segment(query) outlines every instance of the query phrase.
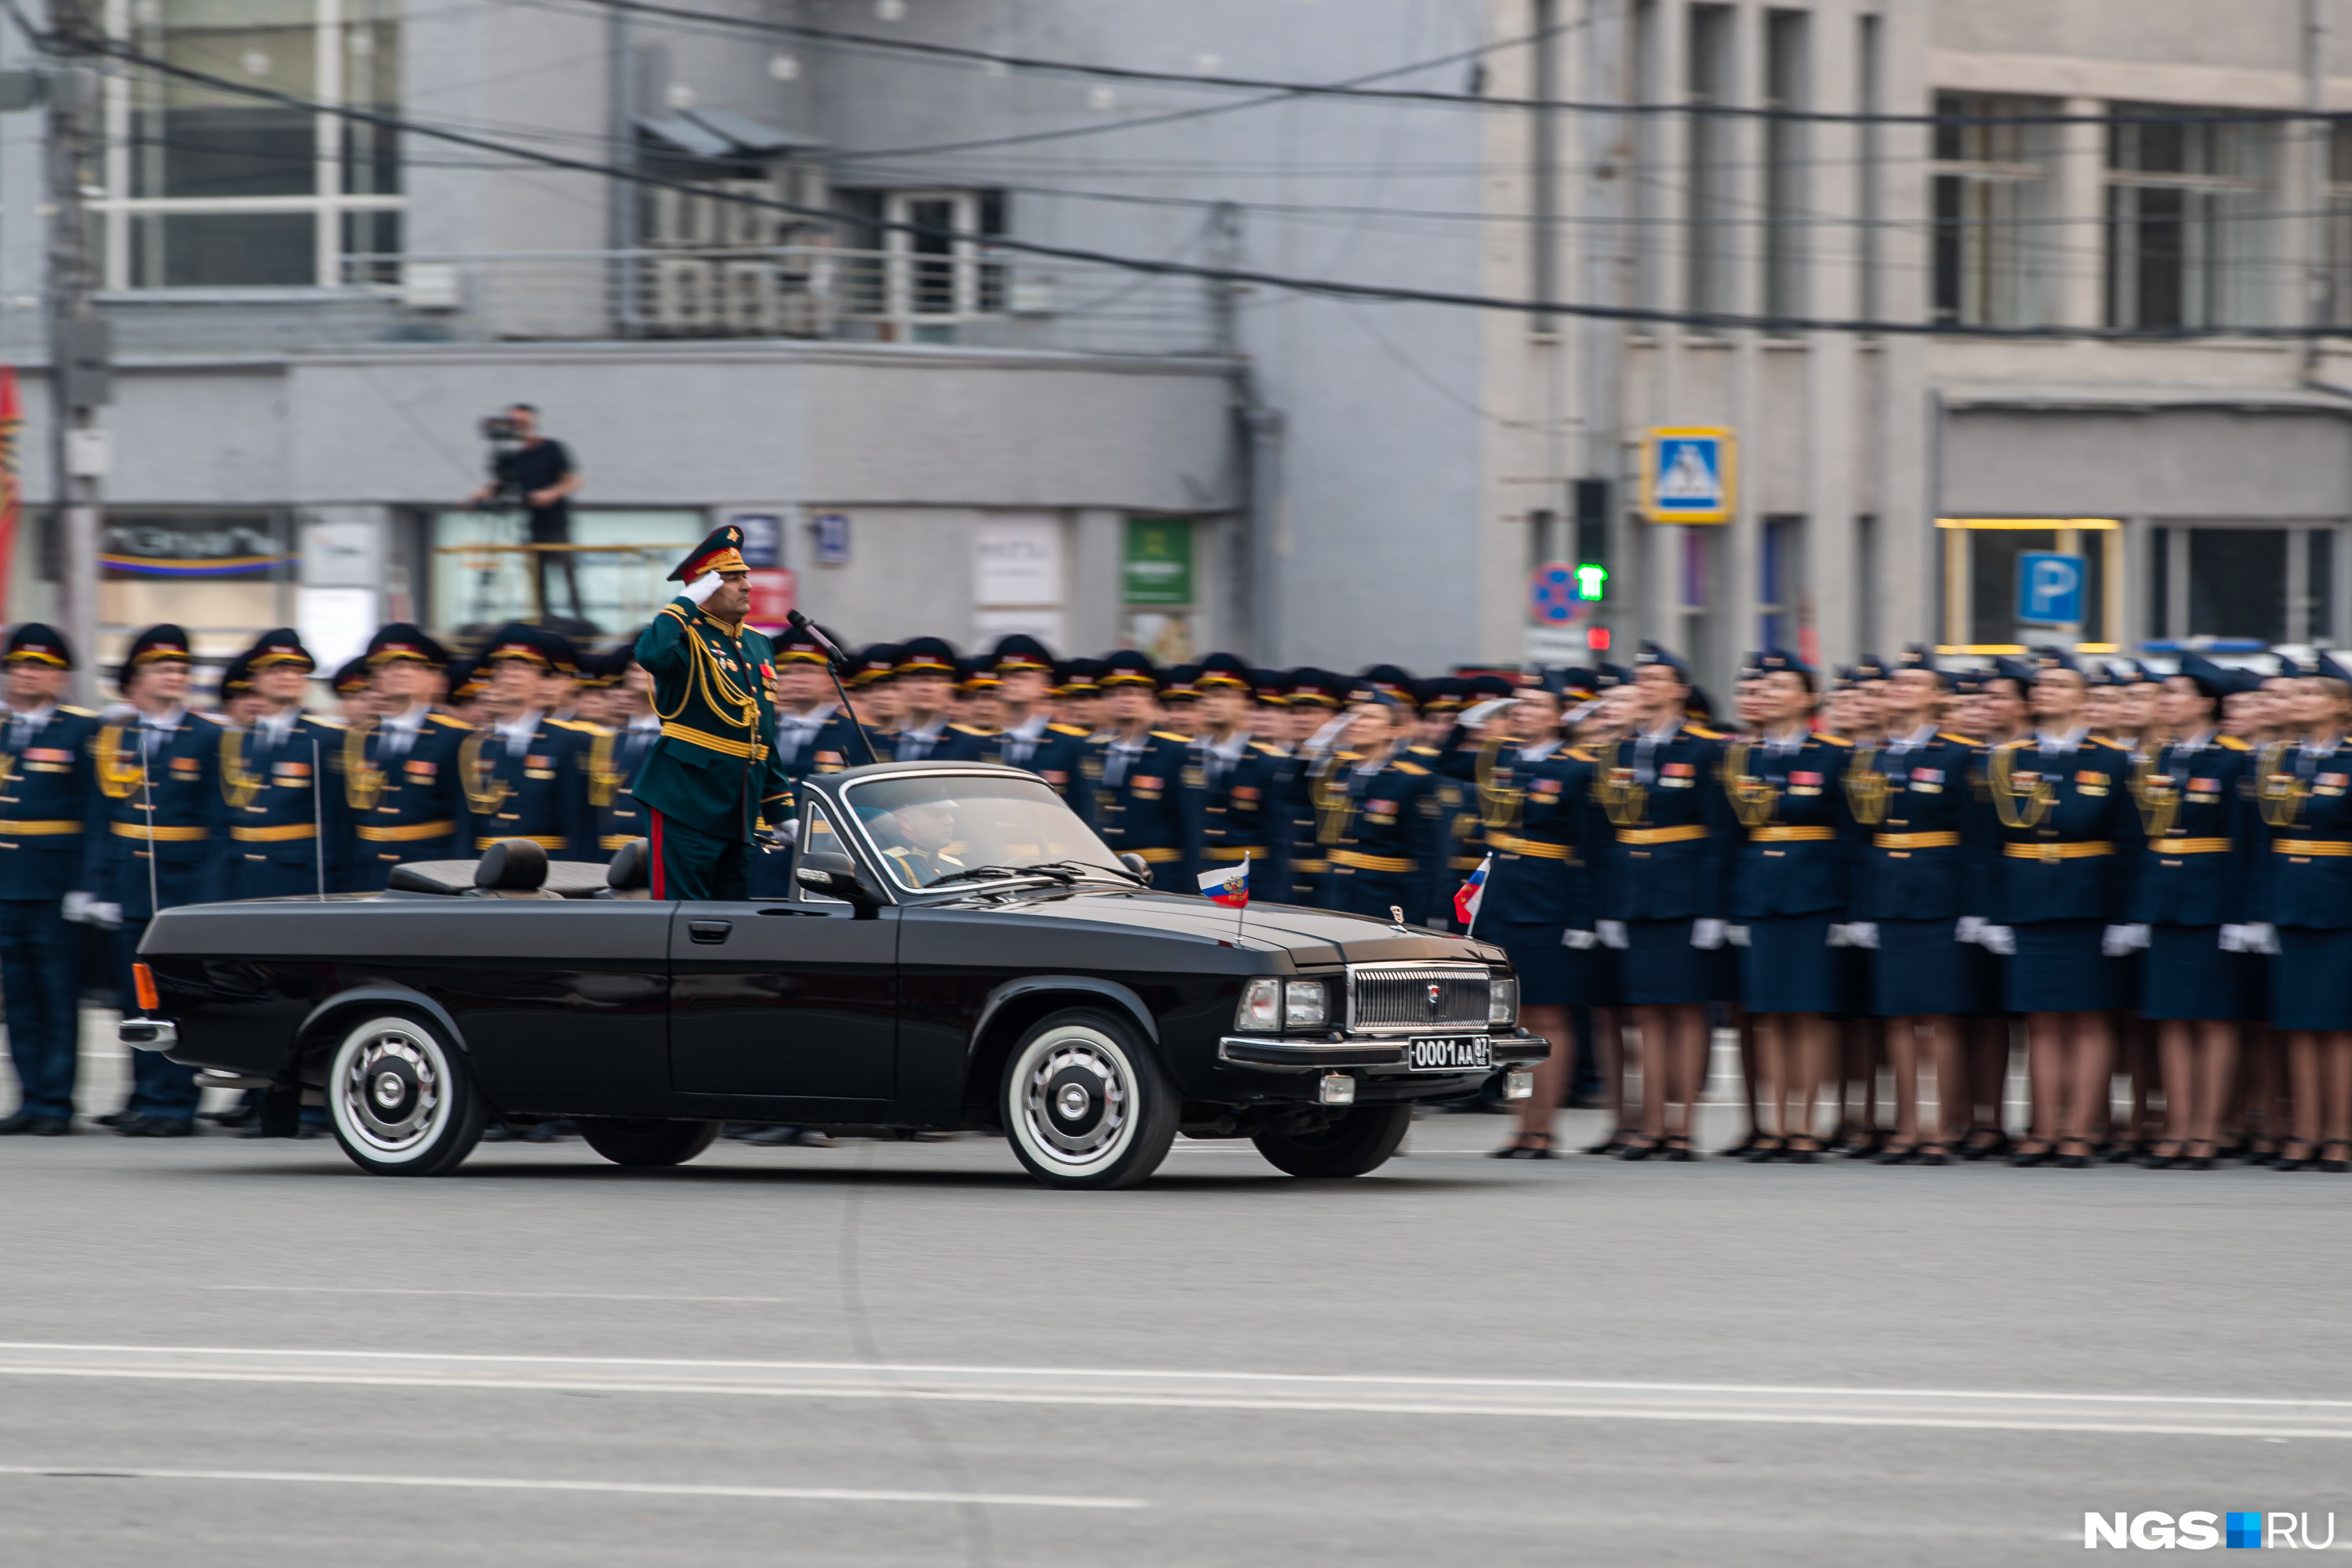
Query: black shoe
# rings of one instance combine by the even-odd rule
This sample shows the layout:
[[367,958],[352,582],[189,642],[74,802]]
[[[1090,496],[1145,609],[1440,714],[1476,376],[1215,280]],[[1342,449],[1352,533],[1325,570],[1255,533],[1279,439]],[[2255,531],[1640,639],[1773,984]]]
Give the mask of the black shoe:
[[1786,1150],[1785,1141],[1775,1138],[1760,1138],[1753,1140],[1742,1157],[1747,1163],[1770,1163],[1784,1156]]
[[1991,1141],[1979,1144],[1972,1144],[1966,1141],[1978,1131],[1992,1131],[1989,1130],[1971,1130],[1971,1133],[1964,1134],[1959,1154],[1960,1158],[1971,1163],[1990,1158],[2006,1158],[2014,1149],[2013,1142],[2005,1131],[1994,1131]]
[[34,1136],[51,1137],[71,1135],[76,1131],[70,1117],[47,1116],[37,1119],[27,1130]]
[[544,1122],[510,1129],[516,1140],[536,1144],[548,1144],[558,1141],[558,1136],[552,1128]]
[[740,1139],[742,1142],[754,1146],[768,1147],[799,1146],[826,1148],[835,1146],[833,1141],[826,1135],[814,1129],[793,1126],[771,1126],[760,1130]]
[[27,1110],[20,1110],[0,1121],[0,1135],[18,1135],[33,1132],[36,1122],[43,1119]]
[[1726,1159],[1744,1158],[1764,1142],[1771,1141],[1751,1132],[1738,1142],[1716,1152],[1716,1157]]
[[1628,1146],[1625,1134],[1621,1130],[1613,1131],[1601,1142],[1583,1148],[1580,1152],[1587,1155],[1602,1156],[1613,1156],[1619,1154]]
[[199,1120],[207,1120],[226,1130],[235,1131],[257,1125],[260,1119],[259,1109],[252,1107],[238,1107],[232,1110],[205,1114]]
[[2184,1159],[2180,1163],[2181,1168],[2195,1171],[2209,1171],[2214,1169],[2214,1159],[2209,1156],[2194,1156]]
[[1689,1145],[1687,1138],[1668,1138],[1661,1150],[1661,1157],[1673,1163],[1695,1163],[1700,1158]]
[[516,1140],[517,1135],[501,1121],[492,1121],[484,1131],[480,1141],[484,1142],[502,1142]]
[[194,1131],[193,1118],[187,1119],[149,1117],[118,1130],[125,1136],[150,1138],[177,1138],[192,1136]]
[[1913,1157],[1913,1162],[1921,1165],[1935,1166],[1945,1166],[1951,1163],[1950,1152],[1948,1145],[1933,1142],[1919,1144]]
[[1899,1146],[1891,1143],[1876,1154],[1874,1163],[1882,1165],[1899,1165],[1913,1163],[1916,1156],[1916,1147]]
[[2089,1168],[2093,1162],[2091,1156],[2081,1154],[2069,1154],[2059,1157],[2056,1163],[2061,1169],[2077,1170]]
[[2014,1167],[2036,1167],[2051,1163],[2056,1157],[2054,1147],[2045,1146],[2037,1150],[2031,1150],[2021,1144],[2008,1155],[2008,1163]]
[[1665,1152],[1660,1144],[1649,1142],[1628,1142],[1620,1147],[1615,1155],[1617,1159],[1626,1162],[1640,1162],[1661,1156]]
[[95,1124],[104,1127],[119,1129],[143,1119],[142,1115],[127,1109],[94,1118]]

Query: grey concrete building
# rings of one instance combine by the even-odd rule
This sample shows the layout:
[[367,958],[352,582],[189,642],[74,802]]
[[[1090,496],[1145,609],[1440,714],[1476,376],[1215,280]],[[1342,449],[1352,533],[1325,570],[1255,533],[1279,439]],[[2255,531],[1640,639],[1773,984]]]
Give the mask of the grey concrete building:
[[[104,81],[106,138],[85,183],[119,372],[100,612],[112,635],[168,613],[217,653],[261,626],[296,621],[331,655],[386,615],[454,631],[533,607],[516,518],[462,508],[487,457],[475,421],[512,399],[534,403],[579,459],[585,618],[617,634],[658,601],[666,561],[721,518],[748,518],[796,601],[854,639],[1034,628],[1066,648],[1238,647],[1270,663],[1445,665],[1581,655],[1588,628],[1677,642],[1718,679],[1741,647],[1780,642],[1832,661],[1911,639],[1982,650],[2053,634],[2123,649],[2195,636],[2296,642],[2352,636],[2352,478],[2340,341],[2252,332],[2352,318],[2352,144],[2251,111],[2352,107],[2350,0],[2249,0],[2219,32],[2197,0],[703,0],[687,9],[830,34],[760,30],[572,0],[120,0],[108,25],[129,48],[211,76],[684,184],[641,184],[347,121],[125,65]],[[36,515],[47,497],[41,116],[0,116],[0,349],[25,374],[22,476]],[[1022,251],[1021,244],[1496,300],[1573,301],[1657,312],[1636,322],[1223,283]],[[1700,430],[1730,470],[1717,523],[1653,521],[1661,460],[1692,454],[1654,432]],[[2020,623],[2020,556],[2039,549],[2088,572],[2077,622]],[[1363,82],[1430,98],[1346,98],[1037,68],[989,55],[1268,81]],[[1561,626],[1530,616],[1528,574],[1550,561],[1606,569],[1607,595]],[[10,565],[8,614],[47,614],[58,565],[52,530],[28,525]],[[2042,338],[1864,329],[1868,323],[2064,331]],[[1935,110],[1951,122],[1855,123],[1841,114]],[[1804,110],[1810,120],[1685,112],[1686,106]]]

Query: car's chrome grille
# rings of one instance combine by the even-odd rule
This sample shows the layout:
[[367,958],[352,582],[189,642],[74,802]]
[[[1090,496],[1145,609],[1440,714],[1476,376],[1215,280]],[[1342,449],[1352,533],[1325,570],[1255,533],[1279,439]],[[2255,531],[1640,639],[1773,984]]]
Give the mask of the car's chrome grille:
[[1357,1031],[1402,1032],[1487,1027],[1489,1008],[1489,976],[1486,969],[1472,965],[1353,965],[1349,972],[1349,1027]]

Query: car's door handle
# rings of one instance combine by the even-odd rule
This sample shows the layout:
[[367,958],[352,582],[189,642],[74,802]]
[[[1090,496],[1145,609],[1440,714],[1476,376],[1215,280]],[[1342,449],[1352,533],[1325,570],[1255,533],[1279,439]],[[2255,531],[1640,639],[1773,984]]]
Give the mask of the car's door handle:
[[731,922],[724,921],[694,921],[689,922],[689,937],[695,943],[709,944],[719,944],[726,942],[731,930]]

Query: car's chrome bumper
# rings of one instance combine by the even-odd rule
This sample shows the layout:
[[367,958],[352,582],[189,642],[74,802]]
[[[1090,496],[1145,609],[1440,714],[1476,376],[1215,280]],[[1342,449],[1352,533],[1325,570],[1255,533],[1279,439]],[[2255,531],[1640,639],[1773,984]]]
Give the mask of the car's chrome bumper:
[[[1360,1036],[1309,1040],[1228,1035],[1219,1039],[1218,1059],[1233,1065],[1285,1071],[1317,1072],[1354,1069],[1406,1071],[1406,1041],[1395,1037]],[[1493,1068],[1522,1067],[1547,1059],[1553,1049],[1546,1037],[1521,1030],[1507,1036],[1490,1037]]]
[[177,1043],[176,1025],[171,1021],[145,1018],[124,1018],[118,1026],[119,1043],[134,1049],[157,1052],[170,1051]]

